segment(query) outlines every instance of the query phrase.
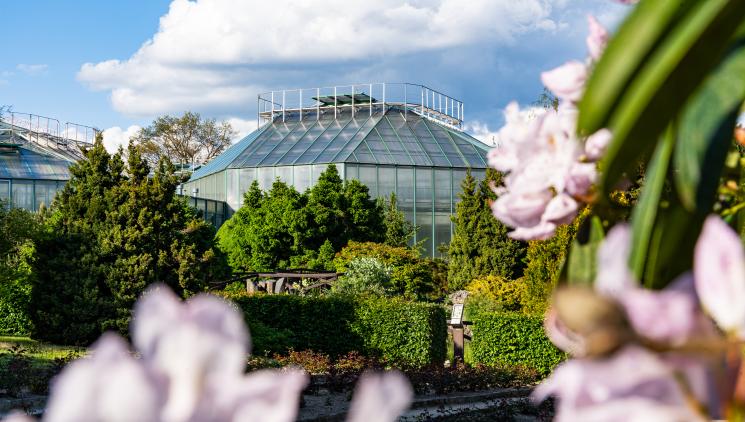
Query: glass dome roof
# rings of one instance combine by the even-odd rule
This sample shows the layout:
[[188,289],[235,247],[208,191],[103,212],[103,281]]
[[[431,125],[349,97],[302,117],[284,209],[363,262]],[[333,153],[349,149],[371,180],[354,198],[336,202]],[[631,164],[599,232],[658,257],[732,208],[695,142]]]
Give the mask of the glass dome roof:
[[221,155],[194,172],[191,181],[230,168],[237,168],[337,163],[377,164],[461,168],[485,168],[488,146],[461,131],[446,126],[398,106],[382,105],[354,113],[352,108],[318,116],[314,114],[294,115],[289,113],[283,118],[275,117],[272,122],[263,126],[234,145]]

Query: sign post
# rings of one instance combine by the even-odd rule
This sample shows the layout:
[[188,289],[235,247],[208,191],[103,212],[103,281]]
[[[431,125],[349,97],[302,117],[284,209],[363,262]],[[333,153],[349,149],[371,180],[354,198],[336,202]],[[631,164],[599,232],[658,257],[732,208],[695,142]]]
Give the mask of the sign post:
[[451,315],[450,325],[452,326],[454,361],[464,361],[464,336],[463,317],[464,303],[453,304]]

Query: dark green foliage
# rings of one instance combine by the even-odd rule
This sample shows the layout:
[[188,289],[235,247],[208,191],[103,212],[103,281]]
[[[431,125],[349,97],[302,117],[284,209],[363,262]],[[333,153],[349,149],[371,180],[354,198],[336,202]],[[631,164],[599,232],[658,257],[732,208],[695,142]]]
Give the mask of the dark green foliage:
[[543,327],[543,321],[541,317],[509,313],[482,313],[474,321],[473,330],[472,355],[475,362],[490,365],[519,365],[534,369],[544,375],[546,375],[567,356],[555,347],[545,335]]
[[460,201],[456,206],[456,213],[452,218],[455,225],[453,235],[448,253],[450,261],[448,278],[451,291],[462,289],[473,279],[484,276],[494,275],[509,279],[519,278],[523,272],[523,261],[526,251],[525,243],[510,239],[507,235],[509,229],[495,218],[491,213],[490,202],[496,199],[496,195],[491,191],[490,184],[499,185],[502,176],[493,169],[487,169],[485,180],[477,185],[469,170],[461,186]]
[[277,180],[269,192],[263,193],[255,181],[245,194],[243,206],[220,229],[217,236],[219,246],[226,254],[231,267],[237,271],[265,271],[290,267],[303,267],[329,270],[333,268],[331,262],[335,253],[351,240],[366,241],[384,239],[383,214],[381,206],[370,198],[368,188],[354,180],[345,182],[341,179],[335,166],[330,165],[321,175],[317,184],[304,193],[299,193],[291,186]]
[[433,363],[441,363],[445,360],[447,330],[444,311],[440,306],[417,303],[410,303],[387,299],[371,299],[357,300],[347,297],[304,297],[288,295],[250,295],[244,294],[223,294],[235,302],[243,312],[250,327],[255,330],[257,322],[261,324],[257,334],[264,337],[255,340],[254,353],[260,355],[274,350],[268,347],[262,350],[258,348],[266,338],[263,326],[281,332],[281,346],[298,350],[310,350],[336,357],[355,351],[380,358],[394,365],[407,366],[421,366]]
[[367,299],[358,303],[356,310],[356,320],[352,325],[352,331],[362,339],[365,350],[374,352],[386,361],[408,366],[419,367],[432,363],[443,363],[446,355],[447,328],[444,310],[440,306],[417,303],[407,303],[394,300]]
[[0,334],[11,335],[28,335],[31,330],[32,324],[28,314],[28,308],[31,297],[31,279],[34,275],[32,265],[35,258],[36,244],[42,230],[40,222],[40,216],[21,209],[8,209],[6,205],[0,201]]
[[391,193],[390,198],[381,198],[381,205],[384,211],[384,216],[385,236],[384,243],[390,246],[399,247],[403,247],[408,246],[410,240],[414,238],[418,227],[406,219],[404,213],[397,208],[397,199],[395,193]]
[[352,241],[338,253],[334,260],[334,264],[337,272],[345,272],[350,262],[362,257],[374,258],[391,268],[390,292],[395,295],[401,295],[411,299],[424,299],[430,296],[438,290],[434,284],[433,277],[433,272],[428,261],[420,257],[420,253],[416,249],[407,247],[394,247],[383,244],[371,242],[358,242]]
[[39,243],[35,269],[37,276],[32,290],[31,317],[34,323],[34,337],[62,344],[88,344],[109,328],[126,334],[128,330],[131,309],[137,298],[149,284],[159,282],[167,285],[183,297],[205,290],[206,280],[224,277],[226,264],[211,246],[215,230],[198,217],[196,211],[174,195],[178,183],[173,166],[166,160],[161,161],[151,178],[149,166],[141,157],[138,149],[130,145],[127,163],[122,162],[121,153],[109,155],[98,138],[96,143],[86,154],[86,158],[71,167],[72,178],[58,196],[53,214],[47,220],[48,233]]
[[584,212],[574,223],[558,227],[554,236],[550,239],[530,241],[527,250],[527,264],[523,279],[526,285],[525,296],[523,300],[523,311],[541,316],[546,309],[552,292],[558,281],[571,244],[576,235],[577,229],[586,214]]

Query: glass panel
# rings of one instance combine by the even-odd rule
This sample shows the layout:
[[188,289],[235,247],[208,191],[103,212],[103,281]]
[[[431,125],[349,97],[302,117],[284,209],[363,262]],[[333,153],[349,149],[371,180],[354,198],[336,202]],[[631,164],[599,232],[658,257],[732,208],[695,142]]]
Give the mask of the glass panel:
[[240,205],[241,201],[241,195],[239,195],[239,174],[240,170],[236,169],[228,169],[225,170],[227,177],[227,187],[226,202],[232,207],[237,209]]
[[442,166],[450,166],[451,164],[444,154],[440,146],[431,133],[422,118],[418,118],[416,122],[409,122],[411,127],[413,125],[413,130],[418,139],[421,143],[423,148],[427,153],[429,157],[435,165]]
[[354,156],[356,157],[356,162],[365,163],[371,163],[376,164],[377,162],[375,157],[372,153],[369,146],[365,140],[359,146],[354,152]]
[[288,185],[293,185],[293,168],[289,166],[282,166],[278,167],[275,167],[275,176],[278,177]]
[[449,244],[451,237],[450,213],[435,212],[435,228],[434,232],[435,240],[435,255],[439,256],[443,255],[436,250],[442,245],[446,245]]
[[369,188],[370,195],[373,199],[378,197],[377,168],[373,166],[359,166],[359,179],[361,183],[365,185]]
[[395,162],[389,153],[386,144],[382,140],[377,134],[378,133],[373,132],[364,140],[375,158],[376,162],[388,164],[395,164]]
[[[386,116],[386,122],[398,136],[398,137],[403,147],[416,165],[432,165],[433,163],[429,158],[416,137],[409,127],[407,123],[400,114],[392,114]],[[382,124],[377,127],[381,130],[387,125]]]
[[320,176],[323,172],[327,170],[328,166],[328,164],[319,164],[317,165],[313,165],[312,168],[311,186],[313,186],[317,183]]
[[261,165],[275,165],[303,136],[312,126],[316,124],[315,120],[310,121],[302,121],[282,140],[280,144],[276,146],[266,158],[261,161]]
[[477,184],[485,179],[485,170],[476,169],[472,169],[472,174],[475,179]]
[[[458,146],[461,152],[466,158],[468,167],[477,168],[485,166],[485,158],[486,153],[485,151],[481,151],[476,147],[464,139],[463,140],[463,135],[457,133],[451,132],[452,137]],[[485,145],[485,149],[491,148]]]
[[297,164],[310,164],[317,162],[317,158],[349,122],[350,118],[346,120],[334,120],[331,124],[311,145],[296,161]]
[[429,129],[450,162],[452,166],[462,167],[466,165],[458,150],[448,134],[440,127],[436,124],[429,123],[425,120],[421,120]]
[[376,127],[376,129],[369,136],[375,136],[376,139],[380,138],[385,145],[392,159],[393,163],[398,164],[406,164],[411,165],[415,164],[411,157],[407,153],[397,135],[387,122],[383,122]]
[[264,191],[269,191],[274,181],[274,167],[258,167],[258,179],[260,188]]
[[8,180],[0,180],[0,201],[2,201],[6,206],[10,204],[6,203],[9,201],[10,197],[10,181]]
[[318,162],[332,162],[342,149],[345,146],[354,138],[361,129],[363,125],[368,119],[366,118],[356,118],[351,120],[347,126],[328,144],[322,152],[315,160]]
[[374,114],[372,118],[369,118],[355,135],[344,146],[334,158],[337,161],[347,161],[354,160],[354,157],[350,157],[353,150],[358,147],[364,138],[369,135],[376,125],[380,120],[382,116],[382,111]]
[[290,123],[273,123],[273,128],[276,130],[266,139],[263,135],[255,142],[259,142],[252,153],[248,155],[242,154],[244,158],[241,165],[244,166],[256,166],[273,151],[294,128],[299,125],[297,121]]
[[242,204],[244,194],[250,187],[254,180],[256,180],[256,168],[247,168],[245,169],[240,169],[239,182],[239,203]]
[[455,203],[459,202],[460,198],[460,194],[462,191],[462,185],[461,187],[462,182],[465,178],[466,174],[466,170],[453,169],[453,201]]
[[403,210],[413,210],[414,192],[414,175],[413,168],[406,168],[399,167],[397,170],[397,197],[399,208]]
[[423,242],[422,246],[424,250],[422,255],[428,257],[432,256],[432,236],[433,238],[432,212],[431,207],[420,207],[418,204],[416,211],[416,223],[419,227],[417,233],[416,242]]
[[48,208],[51,204],[53,200],[56,193],[56,182],[52,181],[42,181],[40,180],[35,182],[35,209],[37,210],[43,205]]
[[416,199],[418,209],[420,205],[432,208],[433,195],[432,168],[416,168]]
[[277,164],[291,164],[301,156],[312,144],[331,123],[322,120],[317,122],[314,126],[312,126],[304,136],[293,145],[284,157],[280,158]]
[[358,166],[350,164],[345,164],[345,180],[349,180],[354,179],[358,180],[359,178],[359,173]]
[[310,166],[293,166],[294,181],[294,185],[297,190],[301,193],[308,189],[311,185],[311,170]]
[[33,194],[33,182],[29,181],[14,180],[12,186],[13,206],[17,208],[22,208],[28,210],[33,210],[33,203],[34,199]]
[[396,169],[392,167],[378,167],[378,196],[382,197],[389,198],[391,194],[395,192],[396,184],[396,178],[395,180],[396,173]]
[[450,170],[442,169],[434,169],[435,181],[435,210],[442,212],[450,212],[451,198],[451,185],[450,187],[451,179]]

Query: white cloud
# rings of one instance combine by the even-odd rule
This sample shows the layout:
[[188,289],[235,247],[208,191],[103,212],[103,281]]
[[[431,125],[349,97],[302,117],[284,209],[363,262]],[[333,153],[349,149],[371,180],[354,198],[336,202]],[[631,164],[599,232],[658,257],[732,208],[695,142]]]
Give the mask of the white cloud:
[[250,133],[257,129],[258,125],[257,120],[253,119],[246,120],[234,117],[226,119],[237,133],[235,138],[233,139],[233,143],[238,141]]
[[33,75],[45,72],[48,68],[48,64],[17,64],[16,69],[24,73],[29,75]]
[[104,146],[108,152],[113,153],[117,151],[120,146],[127,147],[130,138],[136,134],[141,128],[139,125],[130,125],[127,129],[123,129],[117,126],[106,129],[103,132],[103,142]]
[[464,128],[465,132],[484,143],[490,146],[495,146],[498,139],[498,130],[491,130],[487,124],[479,121],[472,121],[465,123]]
[[234,111],[254,102],[256,93],[266,86],[275,87],[277,78],[297,71],[292,64],[317,65],[351,63],[378,58],[386,58],[424,51],[439,50],[482,43],[511,44],[521,33],[549,33],[564,26],[552,18],[552,8],[563,5],[566,0],[385,0],[358,2],[346,0],[311,1],[279,0],[268,2],[237,0],[173,0],[167,14],[161,17],[158,32],[127,60],[116,59],[82,65],[77,78],[94,89],[110,91],[112,104],[116,110],[129,115],[149,116],[160,113],[212,109]]

